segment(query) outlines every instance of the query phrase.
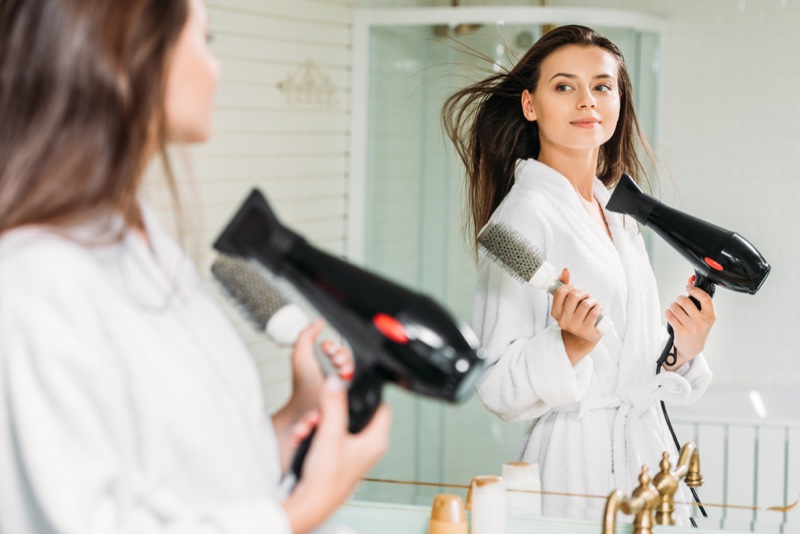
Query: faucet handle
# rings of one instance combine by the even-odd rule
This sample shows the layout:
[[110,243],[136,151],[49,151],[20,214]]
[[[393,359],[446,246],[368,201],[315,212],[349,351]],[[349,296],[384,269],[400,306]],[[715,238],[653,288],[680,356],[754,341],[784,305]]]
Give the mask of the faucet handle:
[[689,487],[697,487],[703,485],[703,478],[700,472],[700,458],[698,448],[694,443],[688,442],[681,448],[678,465],[679,469],[686,465],[685,482]]
[[655,511],[655,520],[657,524],[664,525],[675,525],[674,514],[675,509],[674,500],[674,496],[678,487],[678,480],[673,475],[671,471],[671,464],[669,460],[669,454],[664,452],[660,463],[661,471],[653,478],[653,484],[660,495],[661,499]]
[[655,512],[656,523],[664,525],[675,525],[674,516],[675,511],[674,496],[678,489],[679,481],[683,478],[688,487],[696,487],[702,485],[703,479],[700,473],[700,464],[699,455],[696,445],[690,442],[681,448],[676,468],[672,471],[668,453],[663,453],[662,460],[660,464],[661,470],[654,478],[653,483],[662,498]]
[[621,510],[628,515],[635,515],[633,525],[633,534],[653,534],[654,520],[653,512],[661,501],[661,497],[651,484],[651,480],[647,466],[643,466],[639,479],[640,484],[632,493],[631,497],[625,497],[621,490],[616,490],[609,495],[605,510],[603,530],[603,534],[614,534],[616,523],[616,511]]

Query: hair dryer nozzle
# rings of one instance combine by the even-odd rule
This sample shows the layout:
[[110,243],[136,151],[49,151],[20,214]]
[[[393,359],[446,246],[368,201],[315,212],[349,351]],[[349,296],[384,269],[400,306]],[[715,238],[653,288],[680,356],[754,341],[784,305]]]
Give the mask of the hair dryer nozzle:
[[690,262],[696,271],[706,277],[710,282],[738,292],[757,293],[770,271],[770,266],[754,246],[738,234],[674,209],[643,193],[627,174],[623,174],[606,206],[608,210],[632,216],[639,223],[650,228]]
[[271,270],[280,275],[281,258],[291,249],[295,242],[301,240],[299,236],[281,224],[260,191],[254,189],[247,198],[213,245],[216,250],[234,256],[254,257],[263,263]]
[[660,202],[644,194],[638,186],[628,174],[623,173],[620,179],[617,183],[613,193],[606,206],[608,210],[629,215],[633,217],[639,224],[647,225],[647,221],[653,210]]

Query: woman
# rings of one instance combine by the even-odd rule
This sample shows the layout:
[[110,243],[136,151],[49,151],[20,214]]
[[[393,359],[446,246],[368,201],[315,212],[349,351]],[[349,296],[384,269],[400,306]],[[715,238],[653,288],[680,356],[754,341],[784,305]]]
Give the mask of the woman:
[[[347,434],[346,391],[336,379],[325,382],[312,356],[312,345],[321,328],[319,321],[302,334],[292,356],[294,390],[288,404],[271,418],[263,412],[263,400],[255,369],[245,347],[201,283],[189,260],[137,198],[145,167],[171,143],[197,143],[207,138],[219,66],[206,45],[207,15],[202,0],[130,0],[106,2],[75,0],[5,0],[0,7],[0,326],[0,533],[78,532],[195,533],[306,532],[321,524],[349,494],[386,448],[390,416],[384,407],[360,435]],[[315,425],[318,430],[298,484],[284,501],[277,486],[296,447]],[[328,353],[343,375],[353,372],[347,353],[328,346]]]
[[[630,492],[643,465],[657,467],[663,451],[675,451],[656,401],[689,402],[705,391],[712,376],[701,352],[715,318],[711,298],[702,290],[687,286],[687,292],[703,305],[699,311],[684,294],[666,309],[666,320],[674,327],[677,363],[656,377],[656,362],[665,342],[654,276],[636,222],[604,209],[609,192],[624,171],[638,180],[646,177],[635,147],[648,148],[636,120],[630,81],[621,52],[612,42],[582,25],[555,28],[537,42],[510,72],[496,75],[451,95],[442,112],[447,130],[466,166],[472,227],[476,235],[489,220],[510,226],[539,248],[553,265],[564,268],[560,279],[565,283],[554,295],[518,284],[501,267],[481,257],[473,312],[474,326],[486,349],[488,366],[477,388],[484,405],[504,420],[531,421],[531,431],[519,446],[518,457],[540,466],[544,491],[577,494],[606,495],[615,488]],[[603,500],[543,495],[544,514],[599,519]],[[603,337],[594,326],[601,312],[612,319],[615,329]]]

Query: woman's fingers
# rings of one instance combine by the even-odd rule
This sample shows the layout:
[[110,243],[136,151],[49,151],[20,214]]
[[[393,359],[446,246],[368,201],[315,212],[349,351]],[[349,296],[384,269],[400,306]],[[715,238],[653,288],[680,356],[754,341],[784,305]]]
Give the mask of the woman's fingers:
[[322,330],[325,324],[324,319],[318,318],[307,327],[301,331],[295,343],[295,348],[301,348],[310,351],[316,338]]
[[559,323],[563,327],[575,329],[587,321],[589,315],[591,312],[596,319],[602,313],[602,309],[594,298],[586,291],[578,289],[570,285],[566,285],[559,288],[554,296],[551,314]]
[[347,381],[352,380],[354,374],[355,366],[353,355],[350,350],[333,341],[327,340],[321,343],[322,350],[330,360],[337,372],[340,378]]
[[385,405],[380,406],[366,427],[357,434],[351,434],[347,431],[349,419],[348,414],[347,391],[340,380],[333,378],[327,378],[325,386],[321,406],[321,418],[318,431],[321,443],[333,443],[343,439],[341,453],[345,457],[340,459],[351,468],[362,473],[372,467],[388,448],[391,423],[390,409]]
[[714,320],[716,317],[712,298],[707,292],[699,288],[692,286],[687,286],[686,289],[690,296],[696,299],[700,303],[701,307],[698,311],[702,312],[702,314]]
[[589,298],[589,293],[583,290],[573,288],[565,298],[564,307],[565,312],[571,315],[576,315],[580,312],[578,310],[585,300]]
[[676,320],[681,324],[687,322],[690,317],[691,308],[697,309],[690,299],[684,295],[679,295],[667,308]]
[[[665,317],[674,330],[674,342],[679,356],[688,361],[692,359],[703,350],[710,331],[716,319],[713,301],[707,292],[691,285],[694,280],[690,279],[686,289],[688,295],[680,295],[665,309]],[[701,304],[699,309],[697,303]],[[696,304],[692,299],[697,300]]]
[[316,426],[319,424],[320,418],[320,414],[318,410],[314,410],[304,415],[299,421],[292,426],[290,446],[294,448],[298,447],[300,443],[308,437]]
[[597,302],[587,291],[572,286],[569,282],[571,276],[568,270],[564,269],[559,279],[565,284],[554,291],[551,309],[551,315],[558,323],[560,327],[578,337],[588,340],[597,340],[599,335],[595,325],[602,312],[602,308]]

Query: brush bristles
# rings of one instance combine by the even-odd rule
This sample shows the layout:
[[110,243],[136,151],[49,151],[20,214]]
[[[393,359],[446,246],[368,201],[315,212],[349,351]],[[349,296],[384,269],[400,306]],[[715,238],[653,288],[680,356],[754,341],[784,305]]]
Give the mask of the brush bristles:
[[270,284],[259,266],[250,260],[222,254],[216,258],[211,267],[212,274],[239,310],[253,325],[258,332],[263,332],[271,318],[281,309],[290,304],[277,289]]
[[513,277],[525,283],[531,280],[533,276],[546,260],[541,251],[519,232],[503,222],[489,222],[481,231],[478,236],[479,247],[494,261],[502,267]]

